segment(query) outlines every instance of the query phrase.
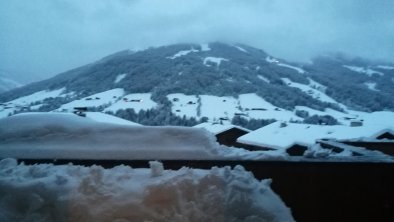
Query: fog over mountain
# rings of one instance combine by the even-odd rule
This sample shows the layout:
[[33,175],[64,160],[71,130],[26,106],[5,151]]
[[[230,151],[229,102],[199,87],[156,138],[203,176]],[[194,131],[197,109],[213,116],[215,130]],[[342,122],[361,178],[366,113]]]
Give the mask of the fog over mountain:
[[394,34],[394,2],[390,0],[371,0],[367,1],[351,0],[334,0],[330,1],[302,0],[297,1],[277,0],[244,1],[228,0],[193,0],[189,1],[177,0],[162,1],[160,0],[134,1],[116,0],[112,1],[98,0],[73,1],[59,0],[50,1],[46,0],[30,1],[0,1],[0,67],[15,75],[30,75],[39,78],[46,78],[61,72],[96,60],[108,54],[125,49],[142,49],[153,46],[192,42],[239,42],[263,49],[271,54],[291,61],[308,62],[311,57],[322,53],[339,51],[347,54],[365,57],[371,59],[388,60],[392,62],[394,54],[394,45],[392,41]]

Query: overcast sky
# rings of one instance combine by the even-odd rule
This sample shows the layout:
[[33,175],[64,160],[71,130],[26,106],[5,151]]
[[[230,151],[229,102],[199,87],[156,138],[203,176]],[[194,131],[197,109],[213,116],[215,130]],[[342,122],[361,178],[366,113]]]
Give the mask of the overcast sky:
[[147,47],[186,42],[203,42],[220,41],[244,43],[263,49],[272,55],[294,61],[306,62],[313,56],[321,53],[338,51],[373,59],[383,59],[394,62],[394,0],[218,0],[36,0],[32,1],[20,0],[0,0],[0,71],[26,76],[30,75],[45,78],[67,70],[96,60],[111,53],[125,49],[141,49]]

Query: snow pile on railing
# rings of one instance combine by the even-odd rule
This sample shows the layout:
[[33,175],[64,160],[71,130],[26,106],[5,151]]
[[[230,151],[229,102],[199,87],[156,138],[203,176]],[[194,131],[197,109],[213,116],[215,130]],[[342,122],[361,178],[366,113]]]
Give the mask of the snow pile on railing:
[[290,210],[270,188],[271,180],[257,181],[251,173],[244,170],[242,166],[218,168],[214,167],[210,170],[205,170],[182,168],[176,171],[164,170],[160,162],[151,162],[151,169],[134,169],[123,165],[108,169],[97,166],[88,167],[69,165],[60,165],[56,166],[48,164],[33,165],[29,166],[22,164],[18,165],[15,159],[2,159],[0,163],[0,221],[97,221],[115,221],[119,222],[134,221],[232,221],[236,222],[247,221],[293,221]]
[[27,113],[0,119],[0,158],[35,159],[61,159],[122,160],[147,160],[158,159],[162,160],[169,159],[190,159],[195,160],[202,159],[206,160],[213,159],[284,159],[283,154],[274,154],[261,152],[251,152],[241,149],[220,146],[213,135],[205,130],[188,127],[150,127],[132,126],[100,122],[68,113]]

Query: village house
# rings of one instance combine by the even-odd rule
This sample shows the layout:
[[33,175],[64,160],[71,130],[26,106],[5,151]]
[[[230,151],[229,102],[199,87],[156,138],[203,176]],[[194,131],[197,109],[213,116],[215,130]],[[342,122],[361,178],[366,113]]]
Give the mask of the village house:
[[[325,141],[333,139],[338,140],[351,140],[363,138],[370,138],[374,139],[386,137],[391,138],[393,130],[389,129],[381,129],[385,126],[375,125],[370,125],[366,126],[364,125],[356,127],[341,125],[335,125],[331,126],[327,125],[313,125],[309,124],[287,123],[277,121],[271,124],[244,135],[237,139],[238,143],[245,147],[250,146],[255,150],[257,149],[264,150],[270,149],[281,150],[287,153],[291,156],[302,156],[309,147],[315,144],[317,140],[325,140]],[[390,143],[385,143],[385,147],[390,146]],[[381,146],[384,143],[380,143]]]
[[216,138],[218,143],[223,145],[236,147],[240,147],[244,148],[238,143],[237,144],[237,140],[239,137],[251,132],[250,130],[237,126],[229,124],[211,123],[205,122],[207,123],[202,123],[195,126],[193,127],[197,128],[201,128],[205,129],[215,135]]

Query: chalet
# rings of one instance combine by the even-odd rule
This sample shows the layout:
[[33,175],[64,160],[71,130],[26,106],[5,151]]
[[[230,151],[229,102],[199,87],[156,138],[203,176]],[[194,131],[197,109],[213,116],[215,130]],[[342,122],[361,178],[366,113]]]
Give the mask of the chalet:
[[256,111],[265,111],[268,109],[262,108],[251,108],[251,110]]
[[359,127],[363,125],[363,121],[361,120],[353,120],[350,122],[350,126],[353,127]]
[[378,140],[394,140],[394,130],[388,129],[384,129],[386,130],[383,130],[374,135],[373,138],[377,139]]
[[242,136],[250,132],[250,130],[237,126],[229,124],[210,123],[206,122],[207,123],[202,123],[195,126],[193,127],[196,128],[201,128],[205,129],[215,135],[218,143],[223,145],[236,147],[240,147],[245,148],[238,143],[237,144],[237,139],[241,136]]
[[142,102],[144,100],[140,99],[133,99],[129,100],[129,102]]
[[74,107],[74,109],[73,113],[77,115],[82,117],[86,117],[86,113],[88,109],[86,108],[88,107]]
[[281,150],[288,153],[288,154],[297,156],[302,155],[307,148],[315,144],[316,140],[320,140],[325,138],[329,139],[345,140],[349,140],[361,138],[374,138],[373,135],[378,136],[383,135],[389,137],[391,136],[386,131],[382,131],[381,126],[377,125],[374,125],[355,127],[340,125],[328,126],[330,125],[312,125],[308,124],[286,123],[280,122],[278,121],[242,136],[237,139],[237,143],[244,145],[244,147],[249,146],[256,150],[256,149],[265,150],[270,149]]

